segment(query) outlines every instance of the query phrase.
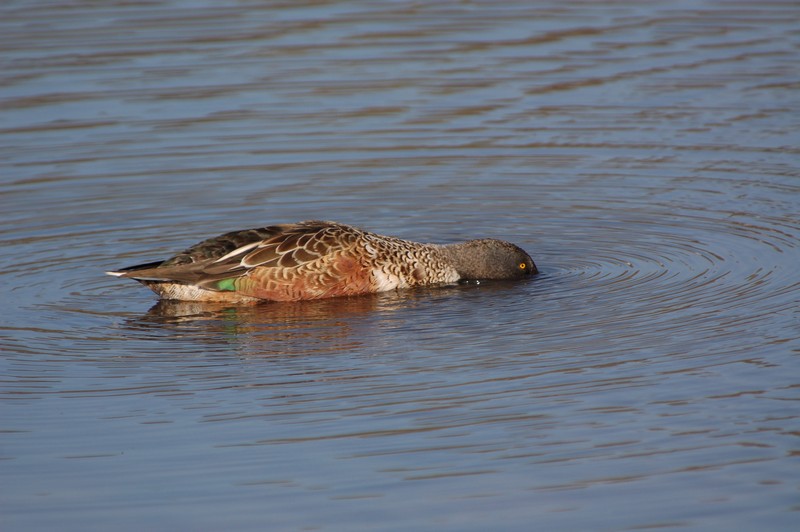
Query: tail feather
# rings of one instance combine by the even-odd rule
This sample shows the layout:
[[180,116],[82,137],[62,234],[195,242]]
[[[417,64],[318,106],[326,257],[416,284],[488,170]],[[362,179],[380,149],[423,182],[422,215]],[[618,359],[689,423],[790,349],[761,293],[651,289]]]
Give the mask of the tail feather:
[[[164,261],[156,261],[151,263],[141,264],[112,271],[105,271],[106,274],[117,277],[127,277],[139,280],[149,279],[147,275],[137,275],[136,272],[154,269],[160,266]],[[151,280],[163,280],[163,278],[151,278]]]

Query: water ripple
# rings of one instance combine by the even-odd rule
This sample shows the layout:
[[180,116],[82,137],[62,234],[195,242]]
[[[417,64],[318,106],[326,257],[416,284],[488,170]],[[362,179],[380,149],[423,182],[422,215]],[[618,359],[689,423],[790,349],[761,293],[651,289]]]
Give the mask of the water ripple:
[[[298,529],[323,527],[485,530],[499,525],[511,529],[613,528],[790,529],[796,520],[796,481],[786,463],[797,454],[798,238],[797,8],[775,0],[751,6],[712,0],[660,4],[508,1],[219,3],[191,0],[160,2],[10,2],[0,3],[0,140],[0,272],[5,294],[0,310],[0,406],[3,410],[2,446],[3,516],[12,529],[63,527],[66,505],[73,528],[152,527],[170,521],[184,528]],[[446,242],[482,236],[512,240],[531,252],[543,272],[528,282],[476,284],[336,300],[233,308],[160,302],[142,287],[103,275],[104,270],[165,257],[205,237],[230,230],[311,218],[334,219],[413,240]]]

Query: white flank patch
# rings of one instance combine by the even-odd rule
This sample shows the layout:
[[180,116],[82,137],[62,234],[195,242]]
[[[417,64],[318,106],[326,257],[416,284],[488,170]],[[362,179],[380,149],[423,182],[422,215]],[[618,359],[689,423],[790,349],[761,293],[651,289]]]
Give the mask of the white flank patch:
[[408,284],[404,282],[398,277],[394,275],[386,273],[378,269],[373,269],[372,273],[376,286],[376,291],[387,291],[399,288],[404,288],[408,287]]
[[119,277],[123,276],[126,272],[108,271],[104,272],[104,273],[112,276]]

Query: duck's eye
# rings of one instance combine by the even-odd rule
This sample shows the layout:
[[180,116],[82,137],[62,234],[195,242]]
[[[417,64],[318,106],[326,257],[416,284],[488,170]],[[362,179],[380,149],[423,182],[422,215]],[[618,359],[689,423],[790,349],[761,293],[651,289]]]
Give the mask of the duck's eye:
[[521,270],[525,270],[527,266],[525,262],[519,264],[519,269]]

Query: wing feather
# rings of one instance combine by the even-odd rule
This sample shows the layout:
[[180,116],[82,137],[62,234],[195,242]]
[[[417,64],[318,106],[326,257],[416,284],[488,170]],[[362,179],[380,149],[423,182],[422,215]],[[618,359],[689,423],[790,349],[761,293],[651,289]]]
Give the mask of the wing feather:
[[[155,282],[174,282],[192,285],[214,291],[235,289],[247,295],[269,299],[290,299],[300,297],[319,297],[331,290],[345,291],[352,290],[365,291],[368,277],[356,273],[358,262],[353,255],[362,233],[354,228],[329,222],[312,221],[288,225],[278,225],[228,233],[199,243],[163,262],[144,265],[130,271],[116,272],[120,275]],[[312,269],[298,271],[307,265]]]
[[275,267],[281,255],[277,251],[278,246],[276,243],[262,244],[258,248],[248,253],[238,261],[241,266],[245,268],[264,267]]

